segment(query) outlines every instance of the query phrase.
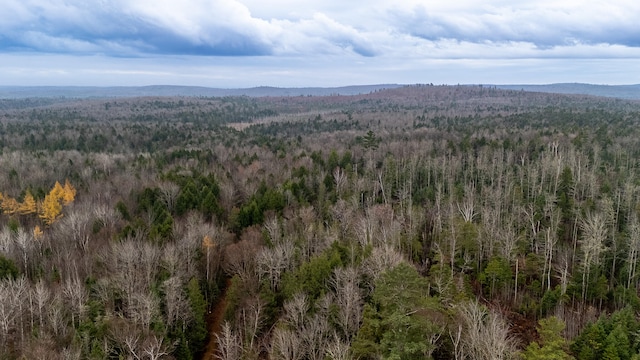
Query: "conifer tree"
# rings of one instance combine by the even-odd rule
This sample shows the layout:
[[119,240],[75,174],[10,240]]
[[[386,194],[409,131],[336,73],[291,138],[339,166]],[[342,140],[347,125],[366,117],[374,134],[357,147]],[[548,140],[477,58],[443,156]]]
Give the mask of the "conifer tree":
[[33,214],[37,212],[37,205],[35,200],[33,196],[29,190],[27,190],[23,201],[20,205],[18,211],[21,215],[24,215]]
[[20,206],[20,202],[19,204],[16,199],[13,198],[6,195],[2,197],[0,193],[0,197],[1,205],[2,209],[5,214],[12,215],[19,211]]
[[64,206],[69,204],[75,200],[76,193],[76,189],[71,184],[68,179],[65,179],[65,184],[63,188],[62,198]]
[[[41,207],[39,216],[45,223],[45,224],[49,225],[55,221],[62,217],[62,206],[60,200],[60,192],[54,187],[49,194],[46,195],[44,199]],[[58,182],[55,184],[62,189],[62,188]]]

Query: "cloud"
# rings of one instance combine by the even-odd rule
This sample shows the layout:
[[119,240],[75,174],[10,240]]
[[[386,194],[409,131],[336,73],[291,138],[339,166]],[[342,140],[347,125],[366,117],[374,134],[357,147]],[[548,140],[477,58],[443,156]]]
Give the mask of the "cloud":
[[375,55],[374,47],[366,37],[350,26],[342,24],[321,13],[316,13],[312,17],[293,20],[272,19],[266,20],[254,17],[246,6],[236,0],[187,0],[178,2],[170,0],[106,0],[90,2],[79,0],[28,1],[10,0],[0,19],[0,28],[4,40],[0,46],[0,51],[26,51],[87,54],[100,53],[116,56],[137,56],[145,54],[166,54],[234,56],[255,56],[276,54],[353,52],[365,56]]
[[452,39],[477,43],[488,42],[528,42],[540,48],[578,44],[613,44],[634,47],[640,46],[640,39],[636,34],[640,33],[640,24],[636,20],[640,12],[640,6],[637,2],[621,1],[608,3],[591,1],[581,2],[536,1],[515,1],[494,5],[487,5],[468,3],[466,8],[447,9],[440,6],[430,6],[426,4],[418,4],[390,9],[392,22],[397,30],[423,39],[435,41],[445,39]]
[[[640,3],[635,0],[613,0],[606,2],[595,0],[462,0],[452,1],[430,0],[323,0],[106,0],[4,0],[0,18],[0,83],[15,83],[33,72],[30,81],[66,84],[95,81],[143,84],[164,83],[200,84],[205,86],[304,85],[331,85],[385,82],[428,82],[441,83],[488,82],[509,72],[524,83],[527,76],[538,82],[540,70],[563,81],[593,81],[611,76],[611,82],[640,81],[623,69],[634,68],[640,56]],[[577,64],[591,74],[579,75],[571,68]]]
[[[88,54],[99,53],[120,56],[134,56],[147,53],[158,54],[221,55],[265,55],[270,53],[270,46],[260,34],[246,8],[229,1],[194,1],[190,4],[162,0],[153,2],[141,1],[132,2],[119,0],[88,2],[79,0],[69,1],[56,0],[48,2],[9,0],[8,11],[0,15],[0,27],[4,40],[0,46],[0,51],[27,51]],[[186,10],[175,5],[184,5]]]
[[[630,48],[640,47],[640,23],[636,21],[640,11],[640,3],[624,0],[610,2],[541,0],[480,2],[469,0],[446,2],[431,0],[407,0],[400,2],[377,0],[348,2],[329,0],[320,3],[302,0],[274,0],[270,2],[247,0],[7,0],[0,17],[0,52],[23,51],[118,56],[146,56],[151,54],[217,56],[341,56],[355,54],[366,57],[387,55],[436,57],[450,52],[461,58],[464,48],[512,50],[515,55],[538,51],[537,56],[551,56],[550,49],[558,48],[609,45]],[[472,51],[465,56],[475,56]]]

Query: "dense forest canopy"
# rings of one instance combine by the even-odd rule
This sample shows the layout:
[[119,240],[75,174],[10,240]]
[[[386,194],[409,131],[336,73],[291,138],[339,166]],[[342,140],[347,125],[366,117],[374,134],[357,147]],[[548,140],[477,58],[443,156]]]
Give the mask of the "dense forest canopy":
[[427,359],[640,359],[639,317],[640,196],[640,103],[615,99],[502,90],[493,87],[416,85],[351,96],[239,97],[157,97],[77,100],[46,98],[0,100],[0,271],[0,358],[15,359]]

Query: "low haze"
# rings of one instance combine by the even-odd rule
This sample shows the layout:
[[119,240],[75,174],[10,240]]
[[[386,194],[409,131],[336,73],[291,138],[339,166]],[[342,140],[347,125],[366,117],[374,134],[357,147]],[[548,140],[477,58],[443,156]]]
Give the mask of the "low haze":
[[388,1],[329,1],[185,0],[6,0],[0,15],[0,85],[90,85],[97,86],[165,84],[236,88],[266,85],[288,87],[389,83],[460,83],[535,84],[566,82],[605,84],[640,84],[640,22],[640,3],[633,1],[501,1],[481,2],[466,0],[453,2],[409,0],[400,3]]

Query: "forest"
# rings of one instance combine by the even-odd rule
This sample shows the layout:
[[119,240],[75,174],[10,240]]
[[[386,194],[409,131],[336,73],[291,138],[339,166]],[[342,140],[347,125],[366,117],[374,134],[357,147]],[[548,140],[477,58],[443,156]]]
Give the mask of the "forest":
[[640,359],[640,173],[640,101],[498,89],[493,87],[412,85],[359,95],[232,97],[29,98],[0,100],[0,313],[0,359],[281,359],[285,360],[404,359]]

